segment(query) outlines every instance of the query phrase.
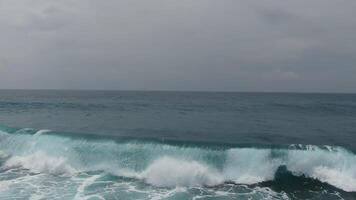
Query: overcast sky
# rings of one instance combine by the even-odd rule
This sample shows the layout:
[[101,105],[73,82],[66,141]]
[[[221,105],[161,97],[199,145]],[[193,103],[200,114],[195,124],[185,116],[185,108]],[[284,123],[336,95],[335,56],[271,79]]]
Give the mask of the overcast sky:
[[133,90],[201,90],[224,91],[286,91],[309,92],[356,92],[356,0],[247,0],[243,1],[235,0],[0,0],[0,88],[106,89]]

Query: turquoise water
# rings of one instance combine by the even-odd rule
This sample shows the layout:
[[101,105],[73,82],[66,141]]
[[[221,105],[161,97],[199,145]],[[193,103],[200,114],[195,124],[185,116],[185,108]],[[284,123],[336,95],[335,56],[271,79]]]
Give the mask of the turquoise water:
[[5,90],[0,92],[0,199],[356,199],[356,138],[356,95],[348,94],[289,94],[267,93],[208,93],[162,92],[62,91],[27,91]]

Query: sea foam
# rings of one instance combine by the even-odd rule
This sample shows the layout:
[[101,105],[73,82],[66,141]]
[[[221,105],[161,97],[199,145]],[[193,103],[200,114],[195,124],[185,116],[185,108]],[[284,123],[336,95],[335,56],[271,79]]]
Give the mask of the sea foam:
[[212,186],[217,185],[223,183],[224,178],[218,171],[208,167],[208,165],[200,163],[196,161],[181,160],[169,157],[162,157],[153,162],[150,166],[141,173],[141,177],[143,177],[146,181],[146,182],[154,185],[163,187],[186,186]]
[[8,159],[5,163],[3,167],[6,169],[17,167],[21,167],[29,170],[34,173],[46,173],[58,175],[70,175],[76,172],[76,170],[68,164],[66,158],[60,157],[57,158],[49,156],[42,152],[37,152],[32,154],[20,156],[13,156]]
[[0,132],[0,151],[4,160],[1,167],[6,169],[15,168],[24,168],[35,173],[47,173],[57,175],[72,175],[79,172],[98,171],[124,177],[136,178],[158,187],[177,187],[210,186],[218,185],[227,182],[233,182],[237,184],[253,184],[261,182],[274,180],[277,170],[282,166],[296,176],[301,175],[327,183],[348,192],[356,192],[356,158],[355,154],[341,147],[331,147],[327,148],[315,146],[300,146],[303,148],[257,148],[253,147],[216,149],[205,147],[188,147],[148,142],[127,141],[123,142],[115,142],[111,140],[100,140],[74,139],[58,135],[44,134],[31,135],[27,134],[11,134]]

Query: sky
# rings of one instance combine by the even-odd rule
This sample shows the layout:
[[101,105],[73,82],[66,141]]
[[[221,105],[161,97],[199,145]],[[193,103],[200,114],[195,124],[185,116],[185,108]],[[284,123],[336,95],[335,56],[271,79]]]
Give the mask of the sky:
[[0,0],[0,88],[9,89],[74,89],[137,90],[192,90],[215,91],[314,92],[356,92],[356,1],[343,0],[220,0],[41,0]]

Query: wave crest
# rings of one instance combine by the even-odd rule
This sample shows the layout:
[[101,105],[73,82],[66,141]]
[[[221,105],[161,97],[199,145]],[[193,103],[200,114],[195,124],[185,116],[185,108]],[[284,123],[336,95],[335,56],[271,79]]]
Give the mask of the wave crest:
[[[303,175],[329,184],[348,192],[356,192],[356,155],[340,147],[331,147],[327,148],[309,145],[296,148],[292,146],[288,148],[238,148],[222,149],[191,147],[139,141],[115,141],[108,139],[99,140],[77,139],[51,134],[10,134],[0,131],[0,156],[4,162],[0,162],[3,168],[21,167],[36,173],[46,173],[58,175],[71,175],[78,172],[100,171],[121,176],[141,179],[150,184],[161,187],[190,186],[212,186],[228,182],[233,182],[239,184],[253,184],[261,182],[274,180],[279,167],[284,166],[294,175]],[[9,155],[5,157],[1,155]]]

